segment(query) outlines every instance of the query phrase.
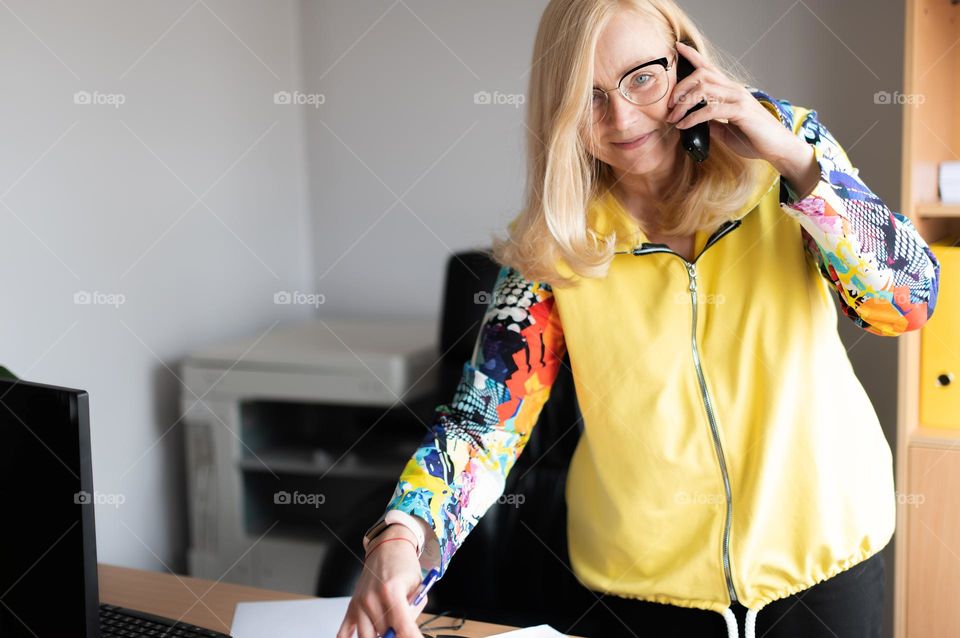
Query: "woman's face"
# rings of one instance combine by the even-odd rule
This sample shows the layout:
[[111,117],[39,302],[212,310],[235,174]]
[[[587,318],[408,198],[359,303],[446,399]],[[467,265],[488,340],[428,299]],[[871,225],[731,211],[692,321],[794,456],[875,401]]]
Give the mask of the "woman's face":
[[[595,50],[595,71],[593,87],[608,91],[605,116],[598,123],[588,124],[587,147],[593,156],[617,169],[618,173],[644,174],[668,165],[674,156],[679,138],[679,131],[667,122],[669,97],[676,84],[675,48],[644,16],[625,10],[611,19],[601,34]],[[651,104],[640,106],[630,102],[615,88],[625,73],[638,65],[664,56],[672,66],[665,74],[666,87],[664,97]],[[624,144],[645,135],[645,139],[635,144]],[[650,78],[637,78],[636,83],[641,84]],[[632,76],[622,81],[625,86],[631,81]]]

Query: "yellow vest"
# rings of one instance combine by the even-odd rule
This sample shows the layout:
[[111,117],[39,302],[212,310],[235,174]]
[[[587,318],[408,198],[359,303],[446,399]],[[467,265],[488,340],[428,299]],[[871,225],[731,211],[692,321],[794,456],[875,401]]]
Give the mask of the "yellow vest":
[[[606,279],[579,278],[578,286],[554,289],[585,429],[572,458],[566,489],[570,562],[579,580],[590,588],[623,596],[724,612],[734,597],[751,610],[820,582],[882,550],[895,530],[895,506],[892,455],[872,404],[854,372],[839,334],[831,288],[804,252],[800,224],[779,207],[779,175],[771,170],[740,215],[709,237],[698,231],[692,264],[665,247],[615,256]],[[640,227],[609,193],[590,206],[591,227],[604,234],[617,230],[617,250],[629,251],[646,240]],[[805,110],[795,106],[798,124]]]

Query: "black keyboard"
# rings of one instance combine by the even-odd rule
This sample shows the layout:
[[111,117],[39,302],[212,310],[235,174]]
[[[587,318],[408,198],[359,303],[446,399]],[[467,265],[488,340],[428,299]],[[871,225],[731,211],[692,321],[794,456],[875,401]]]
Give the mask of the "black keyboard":
[[100,608],[100,624],[101,638],[140,638],[144,637],[191,638],[232,638],[228,635],[175,620],[143,612],[101,603]]

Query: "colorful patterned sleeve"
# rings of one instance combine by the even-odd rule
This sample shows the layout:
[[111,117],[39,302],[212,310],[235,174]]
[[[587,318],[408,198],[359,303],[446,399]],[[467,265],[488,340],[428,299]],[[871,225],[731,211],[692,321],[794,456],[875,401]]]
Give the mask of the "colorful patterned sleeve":
[[548,284],[529,281],[509,266],[501,266],[470,360],[464,363],[460,380],[451,402],[437,407],[426,435],[403,470],[386,510],[396,509],[424,520],[437,542],[428,534],[421,562],[422,568],[437,567],[442,578],[452,557],[487,510],[503,493],[507,476],[527,442],[559,370],[566,349],[553,292]]
[[908,218],[891,210],[859,179],[859,169],[853,167],[845,151],[818,118],[816,110],[809,110],[801,123],[800,134],[813,148],[820,170],[820,180],[808,195],[801,197],[785,179],[781,179],[780,203],[783,210],[799,221],[806,253],[813,259],[821,274],[835,289],[845,315],[864,330],[881,336],[896,336],[922,326],[932,315],[936,304],[939,280],[939,262]]

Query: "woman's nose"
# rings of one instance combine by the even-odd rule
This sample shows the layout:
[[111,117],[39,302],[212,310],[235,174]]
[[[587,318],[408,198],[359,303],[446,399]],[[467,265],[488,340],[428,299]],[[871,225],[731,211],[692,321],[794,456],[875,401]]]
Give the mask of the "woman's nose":
[[606,118],[608,125],[619,131],[629,131],[633,128],[634,122],[643,117],[642,112],[643,108],[630,102],[618,91],[611,91],[608,95],[609,101]]

